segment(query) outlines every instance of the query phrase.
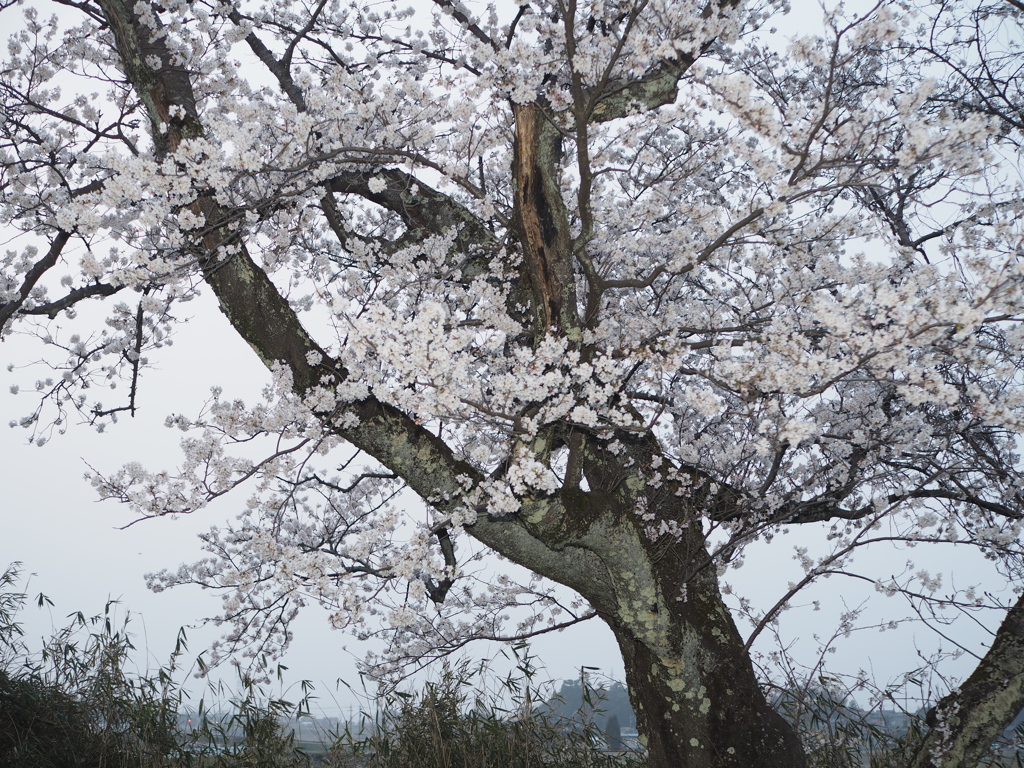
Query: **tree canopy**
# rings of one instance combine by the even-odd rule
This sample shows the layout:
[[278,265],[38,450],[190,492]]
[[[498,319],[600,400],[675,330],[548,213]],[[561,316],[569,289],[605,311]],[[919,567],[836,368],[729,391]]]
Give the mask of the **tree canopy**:
[[[797,734],[767,703],[750,658],[750,646],[805,584],[843,571],[862,547],[896,541],[981,550],[1008,592],[939,594],[936,580],[865,577],[924,606],[970,611],[988,606],[1004,618],[976,672],[935,706],[914,766],[972,766],[1024,704],[1021,518],[1024,483],[1017,443],[1023,424],[1022,4],[1013,0],[907,0],[824,9],[820,30],[785,36],[772,28],[786,0],[535,0],[486,6],[449,0],[402,4],[329,0],[257,2],[55,0],[52,7],[0,3],[10,38],[0,73],[0,208],[7,247],[0,263],[0,333],[37,335],[52,369],[20,423],[39,444],[77,419],[101,429],[139,406],[146,371],[199,291],[212,293],[238,338],[236,355],[255,353],[273,375],[262,402],[246,403],[218,390],[197,415],[167,418],[185,433],[177,469],[132,465],[92,478],[100,496],[125,502],[139,518],[191,512],[234,490],[242,510],[233,526],[204,535],[205,560],[151,576],[154,589],[195,582],[224,592],[225,652],[273,653],[288,643],[290,619],[308,601],[329,606],[335,626],[390,636],[383,671],[454,650],[475,638],[521,638],[593,618],[607,622],[622,651],[633,705],[653,766],[803,766]],[[742,637],[718,581],[751,544],[800,525],[820,532],[821,549],[800,554],[806,575]],[[473,562],[488,551],[526,568],[532,578],[478,577]],[[97,387],[125,381],[113,403],[93,397]],[[402,491],[423,501],[409,510]]]

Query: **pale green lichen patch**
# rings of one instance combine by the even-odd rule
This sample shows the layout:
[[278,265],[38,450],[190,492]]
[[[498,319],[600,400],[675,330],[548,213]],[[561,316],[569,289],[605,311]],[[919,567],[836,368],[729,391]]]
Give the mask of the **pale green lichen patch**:
[[672,691],[678,693],[683,691],[686,687],[687,683],[685,677],[687,666],[686,662],[681,659],[662,659],[662,665],[665,670],[664,681],[667,687]]
[[537,525],[541,523],[546,516],[547,512],[547,505],[539,504],[533,504],[528,506],[525,512],[520,513],[525,522],[532,525]]

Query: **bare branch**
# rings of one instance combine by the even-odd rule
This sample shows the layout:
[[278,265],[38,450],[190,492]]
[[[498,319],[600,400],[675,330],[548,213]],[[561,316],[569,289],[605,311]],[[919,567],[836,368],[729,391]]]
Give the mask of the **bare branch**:
[[18,298],[0,305],[0,329],[2,329],[8,320],[17,312],[28,297],[31,291],[46,272],[56,264],[61,253],[70,239],[71,233],[59,230],[53,239],[47,252],[26,274],[18,293]]

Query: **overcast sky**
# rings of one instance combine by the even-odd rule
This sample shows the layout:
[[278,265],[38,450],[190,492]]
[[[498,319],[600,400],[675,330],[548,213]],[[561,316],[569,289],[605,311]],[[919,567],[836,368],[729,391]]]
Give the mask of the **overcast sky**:
[[[135,459],[150,468],[171,468],[177,463],[180,432],[164,427],[164,418],[171,413],[197,414],[213,385],[223,386],[226,397],[256,398],[268,376],[250,349],[233,334],[209,297],[187,306],[194,319],[181,327],[173,345],[151,356],[153,367],[142,376],[137,417],[125,418],[102,434],[80,424],[40,447],[28,444],[25,429],[0,429],[4,496],[0,542],[0,565],[20,560],[31,579],[27,588],[30,598],[43,591],[56,605],[42,612],[31,605],[22,618],[31,636],[39,638],[74,612],[100,613],[107,598],[119,599],[123,609],[133,612],[140,666],[153,668],[167,659],[179,627],[188,625],[191,650],[196,654],[220,635],[217,628],[196,626],[204,617],[216,614],[219,599],[196,588],[179,588],[154,595],[145,588],[143,574],[198,559],[202,554],[196,534],[233,517],[244,502],[244,493],[225,497],[195,515],[149,520],[124,528],[132,519],[127,508],[112,502],[100,502],[84,476],[88,465],[110,472]],[[284,660],[291,682],[311,679],[321,691],[325,709],[346,708],[356,700],[343,687],[334,686],[338,677],[359,688],[354,658],[366,650],[353,638],[328,627],[325,613],[313,608],[298,621],[295,646]],[[881,599],[870,586],[834,578],[797,599],[780,630],[808,666],[813,663],[819,638],[828,638],[840,612],[874,596],[878,606],[862,623],[876,623],[871,617],[899,618],[907,613],[899,598]],[[919,626],[883,634],[871,629],[837,642],[838,651],[828,656],[830,666],[849,672],[866,668],[884,685],[920,662],[918,655],[942,642],[933,632]],[[564,632],[537,639],[533,648],[552,680],[576,677],[581,665],[601,668],[601,673],[622,681],[622,665],[611,632],[596,620]],[[752,548],[743,568],[724,577],[739,592],[767,608],[802,574],[793,559],[794,546],[815,544],[821,531],[816,527],[777,537],[771,545]],[[46,370],[20,367],[9,373],[0,367],[0,406],[6,423],[35,407],[30,384]],[[873,556],[867,569],[881,577],[898,574],[911,554],[919,566],[942,571],[949,553],[926,554],[897,550]],[[16,337],[0,346],[1,361],[24,363],[39,357],[41,346]],[[982,572],[968,559],[945,578],[974,578]],[[980,653],[986,635],[975,630],[964,637]],[[950,670],[966,675],[973,664],[967,658]],[[775,647],[767,632],[757,646],[765,653]],[[7,390],[15,382],[22,387],[17,397]],[[750,626],[739,621],[741,632],[748,634]],[[477,653],[494,654],[494,646]]]
[[[124,418],[101,434],[86,425],[76,424],[41,447],[28,444],[28,430],[5,424],[31,411],[37,403],[31,384],[47,372],[42,366],[19,367],[8,373],[9,362],[21,366],[40,357],[42,345],[16,337],[0,345],[0,411],[3,417],[0,439],[4,499],[0,514],[0,569],[15,560],[23,563],[30,600],[42,591],[56,604],[41,611],[32,604],[21,617],[30,637],[39,637],[66,623],[66,616],[79,610],[89,615],[101,612],[108,597],[121,601],[121,610],[131,610],[141,666],[162,664],[173,647],[179,626],[188,626],[191,650],[197,653],[219,636],[219,628],[197,626],[203,618],[217,613],[219,599],[197,588],[185,587],[154,594],[145,589],[143,574],[201,558],[197,534],[232,518],[245,502],[245,491],[220,500],[195,515],[147,520],[125,528],[133,519],[127,508],[113,502],[101,502],[84,476],[90,465],[100,471],[114,471],[128,461],[140,461],[148,468],[172,468],[179,460],[178,442],[181,432],[164,427],[164,418],[171,413],[197,414],[215,384],[224,387],[225,397],[255,400],[269,376],[247,345],[235,336],[208,297],[187,307],[196,317],[177,331],[174,345],[150,356],[154,367],[142,374],[137,417]],[[327,699],[339,677],[359,688],[354,656],[366,651],[354,638],[328,627],[325,612],[312,607],[298,621],[295,644],[285,660],[290,680],[312,679]],[[554,679],[578,676],[580,664],[600,668],[604,674],[622,680],[622,666],[611,632],[595,620],[573,631],[538,639],[534,649]],[[342,685],[336,696],[344,707],[354,700]],[[21,388],[16,397],[8,389],[15,383]],[[120,391],[105,397],[113,404]],[[487,656],[497,649],[480,649]]]
[[[197,414],[214,384],[224,388],[225,396],[254,400],[269,376],[251,351],[233,332],[207,297],[183,308],[196,318],[179,329],[173,346],[150,357],[154,367],[142,374],[137,417],[126,418],[103,434],[79,425],[41,447],[28,446],[26,430],[0,428],[0,480],[4,492],[0,514],[0,568],[16,560],[24,563],[30,597],[43,591],[56,605],[41,612],[31,605],[22,618],[30,636],[37,637],[64,623],[67,613],[100,613],[107,598],[117,599],[134,614],[140,666],[154,668],[167,658],[179,627],[193,625],[218,610],[218,598],[192,588],[153,594],[146,590],[142,575],[201,557],[197,533],[234,516],[244,502],[244,495],[229,496],[196,515],[176,520],[156,519],[123,529],[131,520],[128,510],[113,503],[98,503],[94,491],[83,478],[88,463],[100,471],[112,471],[135,459],[149,468],[172,468],[177,462],[180,433],[162,426],[170,413]],[[328,628],[324,614],[310,609],[297,626],[296,643],[286,659],[292,682],[309,678],[321,688],[324,708],[333,714],[332,694],[343,709],[355,700],[343,688],[334,693],[334,681],[340,677],[359,687],[353,656],[363,652],[356,640]],[[831,658],[835,666],[850,671],[870,669],[882,683],[913,667],[919,654],[945,641],[920,626],[891,633],[854,633]],[[611,632],[594,620],[565,633],[545,636],[533,648],[552,679],[576,677],[581,665],[600,668],[604,674],[622,680],[622,666]],[[793,611],[783,623],[783,637],[811,660],[816,635],[827,637],[839,612],[873,595],[871,586],[832,579],[796,601],[805,608]],[[793,546],[813,540],[821,529],[799,532],[752,551],[743,570],[726,576],[739,592],[770,606],[801,573],[792,560]],[[7,373],[7,363],[22,365],[41,356],[42,347],[14,337],[0,345],[0,425],[33,410],[32,381],[46,375],[45,369],[18,368]],[[880,577],[900,572],[909,553],[898,550],[877,556],[869,565]],[[219,629],[189,629],[192,652],[199,651],[219,634]],[[984,570],[971,558],[950,579],[975,580]],[[882,600],[877,615],[904,616],[907,610],[897,602]],[[986,636],[978,630],[965,635],[967,645],[980,653]],[[973,666],[967,657],[950,671],[963,675]],[[947,552],[930,557],[936,569],[946,564]],[[767,652],[772,646],[766,634],[757,647]],[[9,394],[10,385],[20,385],[20,395]],[[750,627],[739,622],[744,635]]]

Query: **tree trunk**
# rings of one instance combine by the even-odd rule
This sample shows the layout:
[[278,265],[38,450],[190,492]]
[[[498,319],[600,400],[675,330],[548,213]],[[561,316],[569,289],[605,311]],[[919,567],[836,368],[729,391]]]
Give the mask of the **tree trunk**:
[[667,548],[628,534],[610,538],[618,543],[615,553],[603,552],[615,593],[614,605],[603,604],[598,594],[590,598],[613,631],[622,653],[630,696],[652,768],[799,768],[806,764],[802,747],[793,727],[768,705],[732,617],[720,594],[715,568],[708,559],[699,525]]
[[686,601],[669,607],[672,641],[666,648],[649,641],[648,625],[641,621],[639,630],[617,618],[608,618],[623,655],[630,694],[640,731],[645,736],[651,767],[722,768],[726,766],[758,768],[798,768],[806,763],[802,747],[792,727],[766,703],[732,618],[721,599],[712,568],[703,577],[689,581]]
[[[613,631],[623,655],[629,691],[652,768],[802,768],[806,759],[794,728],[767,704],[736,626],[720,592],[715,564],[708,553],[701,520],[707,515],[719,515],[731,501],[727,494],[699,478],[666,477],[644,469],[657,465],[658,445],[650,435],[640,439],[620,433],[613,452],[603,440],[570,438],[569,470],[579,462],[589,490],[563,489],[559,503],[532,503],[506,528],[521,524],[543,552],[553,557],[556,566],[526,550],[503,550],[504,542],[489,538],[487,531],[473,526],[466,530],[518,562],[583,594]],[[559,557],[572,558],[571,565],[558,564]]]

